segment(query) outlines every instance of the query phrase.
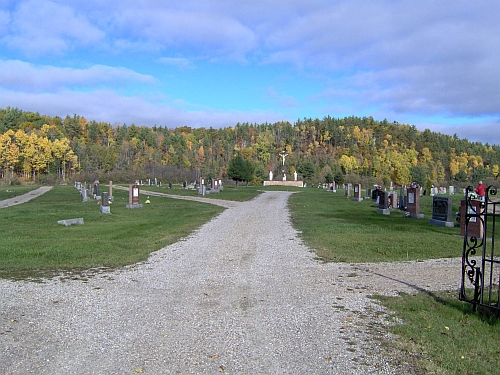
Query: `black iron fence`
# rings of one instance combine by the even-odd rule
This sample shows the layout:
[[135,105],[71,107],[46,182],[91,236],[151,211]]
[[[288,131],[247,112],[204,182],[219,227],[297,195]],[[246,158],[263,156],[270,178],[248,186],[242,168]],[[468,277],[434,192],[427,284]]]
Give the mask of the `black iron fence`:
[[470,186],[466,189],[465,198],[461,203],[461,223],[464,234],[462,261],[462,276],[460,294],[459,299],[473,304],[475,312],[478,306],[483,306],[500,312],[500,254],[495,254],[495,231],[499,231],[497,220],[500,218],[500,200],[497,196],[497,189],[494,185],[488,187],[484,198],[477,196],[474,192],[474,188]]

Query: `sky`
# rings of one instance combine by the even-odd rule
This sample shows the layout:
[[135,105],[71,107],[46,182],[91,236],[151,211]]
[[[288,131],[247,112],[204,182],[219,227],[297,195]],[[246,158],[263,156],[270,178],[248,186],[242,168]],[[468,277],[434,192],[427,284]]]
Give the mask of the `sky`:
[[181,0],[107,0],[34,0],[20,1],[0,0],[0,109],[9,106],[50,116],[80,115],[87,119],[117,124],[176,127],[180,126],[221,128],[243,123],[269,123],[310,118],[357,116],[397,122],[492,145],[500,145],[500,1],[426,0],[405,1],[391,0]]

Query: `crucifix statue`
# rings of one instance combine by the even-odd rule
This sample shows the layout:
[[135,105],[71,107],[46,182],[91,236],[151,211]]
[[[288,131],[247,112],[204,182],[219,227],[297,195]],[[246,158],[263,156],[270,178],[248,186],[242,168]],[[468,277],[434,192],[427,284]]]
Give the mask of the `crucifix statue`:
[[288,156],[288,155],[284,149],[280,154],[280,155],[282,159],[282,166],[284,166],[285,162],[285,157]]

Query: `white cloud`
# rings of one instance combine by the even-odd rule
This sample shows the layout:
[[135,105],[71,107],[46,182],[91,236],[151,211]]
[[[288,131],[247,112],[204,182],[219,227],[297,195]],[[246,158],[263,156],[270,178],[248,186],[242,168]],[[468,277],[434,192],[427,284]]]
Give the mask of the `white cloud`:
[[99,42],[104,38],[104,33],[89,22],[85,15],[80,14],[71,7],[44,0],[30,0],[25,2],[21,2],[11,15],[10,34],[1,40],[11,48],[23,51],[26,55],[33,56],[49,53],[59,54],[65,52],[74,45],[88,45]]
[[128,36],[128,38],[151,41],[161,44],[165,47],[174,48],[182,48],[211,58],[221,55],[228,55],[243,61],[246,53],[256,48],[257,42],[253,31],[246,27],[233,17],[225,14],[193,10],[189,11],[169,9],[142,8],[127,8],[115,14],[113,18],[114,26],[122,37]]
[[452,125],[433,122],[422,122],[414,124],[420,130],[430,129],[433,131],[451,135],[457,134],[460,139],[467,139],[472,142],[478,142],[487,143],[490,145],[495,145],[500,146],[500,133],[498,129],[500,129],[500,120],[486,122],[484,121],[479,122],[477,121]]
[[128,82],[138,82],[148,84],[152,84],[156,82],[155,78],[149,75],[140,74],[129,69],[121,67],[114,67],[99,65],[95,65],[85,69],[65,68],[50,66],[38,66],[25,62],[17,60],[0,60],[0,86],[6,88],[15,89],[23,91],[50,91],[64,87],[80,86],[81,87],[93,87],[108,84],[124,85]]
[[262,123],[266,121],[279,121],[283,119],[282,115],[271,111],[255,111],[251,112],[239,111],[223,111],[212,109],[207,109],[195,111],[190,111],[170,105],[164,101],[151,102],[140,96],[128,97],[121,96],[111,90],[100,90],[89,92],[77,92],[65,90],[60,92],[35,94],[31,93],[16,92],[0,89],[0,107],[10,106],[51,116],[62,116],[77,114],[83,116],[90,120],[103,121],[111,123],[121,123],[152,126],[156,124],[172,128],[185,125],[193,127],[212,127],[216,128],[233,126],[238,122]]

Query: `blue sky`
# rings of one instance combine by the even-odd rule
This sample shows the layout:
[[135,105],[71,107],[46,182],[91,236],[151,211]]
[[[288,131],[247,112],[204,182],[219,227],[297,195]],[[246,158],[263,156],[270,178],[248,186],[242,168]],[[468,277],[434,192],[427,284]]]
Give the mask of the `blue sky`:
[[81,115],[88,119],[122,124],[205,127],[232,127],[238,122],[260,123],[309,118],[356,116],[406,123],[471,140],[500,145],[500,5],[497,1],[471,1],[323,0],[252,0],[158,1],[36,0],[18,1],[0,0],[0,107],[9,106],[52,116]]

